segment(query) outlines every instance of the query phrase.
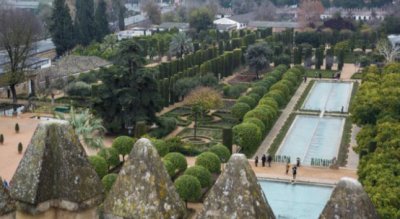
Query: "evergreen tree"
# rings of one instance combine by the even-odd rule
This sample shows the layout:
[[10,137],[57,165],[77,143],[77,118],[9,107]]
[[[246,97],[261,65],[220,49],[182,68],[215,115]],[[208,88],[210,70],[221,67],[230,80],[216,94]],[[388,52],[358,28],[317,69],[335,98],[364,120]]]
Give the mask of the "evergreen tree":
[[82,44],[80,45],[86,46],[88,45],[95,39],[96,35],[96,26],[94,16],[94,1],[92,0],[76,0],[76,9],[75,28],[77,36],[77,43]]
[[95,14],[96,30],[96,35],[97,41],[100,41],[110,32],[109,29],[106,11],[106,4],[104,0],[99,0],[96,10]]
[[70,14],[69,9],[64,0],[55,0],[53,9],[51,17],[52,22],[49,29],[51,34],[53,43],[55,44],[56,48],[57,55],[61,55],[67,51],[72,49],[75,44],[73,28],[73,23]]

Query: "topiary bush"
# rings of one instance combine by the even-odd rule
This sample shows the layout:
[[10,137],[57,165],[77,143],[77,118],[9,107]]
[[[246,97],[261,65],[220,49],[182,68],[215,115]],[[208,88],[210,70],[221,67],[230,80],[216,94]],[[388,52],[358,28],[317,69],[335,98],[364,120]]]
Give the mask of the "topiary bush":
[[257,102],[261,99],[261,96],[259,94],[255,93],[254,94],[253,92],[248,95],[248,96],[252,98]]
[[177,192],[183,201],[187,202],[189,201],[194,202],[199,200],[201,196],[201,186],[200,182],[196,177],[189,175],[182,175],[175,180],[174,184]]
[[266,132],[266,127],[264,123],[259,119],[255,117],[250,117],[246,118],[243,122],[244,123],[251,123],[257,125],[257,126],[260,130],[260,131],[263,136]]
[[202,166],[209,170],[212,173],[219,173],[221,168],[221,162],[218,156],[215,154],[211,152],[204,152],[198,156],[197,157],[195,163],[197,165]]
[[273,98],[278,104],[280,108],[281,107],[285,105],[286,103],[286,98],[282,92],[283,91],[277,90],[273,90],[269,92],[263,97],[269,97]]
[[174,172],[176,173],[180,173],[186,170],[187,166],[187,162],[185,157],[181,153],[173,152],[165,155],[163,159],[166,160],[170,161],[173,164],[174,168]]
[[23,146],[21,142],[19,142],[18,145],[18,153],[21,154],[23,150]]
[[163,117],[165,116],[158,118],[158,128],[151,130],[148,134],[153,137],[157,138],[161,138],[167,135],[175,129],[177,125],[176,119],[173,117]]
[[176,175],[176,171],[175,171],[176,169],[174,165],[171,161],[167,160],[163,160],[165,159],[162,160],[165,167],[169,176],[172,178],[174,178]]
[[19,125],[17,122],[15,125],[15,132],[18,133],[19,133],[20,129]]
[[87,97],[91,95],[91,85],[88,84],[82,81],[77,81],[79,82],[73,82],[68,85],[66,89],[66,93],[70,96]]
[[158,153],[160,157],[164,157],[165,155],[169,153],[169,148],[167,144],[164,140],[160,139],[151,139],[151,141],[154,146],[158,152]]
[[252,92],[253,92],[259,95],[259,96],[263,96],[267,91],[267,89],[263,86],[256,86],[252,88]]
[[273,108],[277,111],[279,108],[277,101],[274,98],[270,97],[264,97],[259,101],[258,105],[261,106],[259,105],[264,105],[269,106]]
[[102,179],[102,183],[104,187],[106,192],[109,192],[111,189],[117,178],[118,174],[114,173],[109,174],[105,175]]
[[233,127],[233,135],[234,143],[238,144],[246,155],[251,155],[258,147],[262,139],[261,131],[257,125],[250,123],[243,123]]
[[112,146],[112,147],[116,149],[120,155],[122,155],[124,161],[124,157],[129,154],[132,149],[136,139],[132,138],[128,136],[119,136],[113,141]]
[[225,146],[221,144],[217,144],[213,146],[208,150],[211,152],[217,155],[222,163],[226,163],[229,159],[231,155],[231,154],[228,148]]
[[88,159],[90,163],[93,167],[100,178],[101,180],[108,172],[108,166],[106,161],[103,157],[95,155],[93,156],[89,156]]
[[237,104],[238,103],[242,102],[247,104],[252,108],[254,108],[257,104],[257,102],[252,98],[248,96],[243,96],[241,97],[237,100]]
[[242,120],[243,116],[249,111],[251,110],[251,107],[247,104],[243,102],[238,102],[233,105],[231,109],[231,112],[234,117],[239,120]]
[[96,154],[99,156],[103,157],[106,161],[109,169],[113,167],[117,166],[120,164],[120,160],[118,151],[114,148],[110,147],[112,148],[103,148]]
[[191,166],[193,167],[189,167],[184,173],[184,175],[190,175],[196,177],[199,181],[201,185],[202,188],[206,188],[211,186],[212,180],[211,178],[212,176],[209,170],[202,166]]
[[4,135],[2,134],[0,134],[0,144],[3,144],[4,142]]

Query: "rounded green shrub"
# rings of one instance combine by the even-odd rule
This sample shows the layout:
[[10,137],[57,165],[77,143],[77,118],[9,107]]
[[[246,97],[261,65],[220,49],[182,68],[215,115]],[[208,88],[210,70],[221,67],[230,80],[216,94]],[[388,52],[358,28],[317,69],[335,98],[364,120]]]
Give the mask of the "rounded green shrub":
[[268,90],[264,87],[260,86],[256,86],[252,88],[252,92],[256,93],[260,96],[263,96],[267,91]]
[[93,156],[89,156],[88,159],[90,163],[93,167],[100,178],[101,180],[108,172],[108,166],[106,161],[103,157],[95,155]]
[[197,157],[195,163],[197,165],[202,166],[209,170],[212,173],[219,173],[221,168],[221,162],[218,156],[215,154],[211,152],[204,152],[198,156]]
[[109,192],[111,189],[117,178],[118,174],[114,173],[109,174],[105,175],[102,179],[102,183],[104,187],[106,192]]
[[173,164],[173,163],[168,160],[162,160],[165,167],[169,176],[172,178],[175,177],[176,173],[175,168]]
[[280,109],[279,108],[277,101],[274,98],[270,97],[264,97],[259,101],[258,105],[260,106],[264,105],[269,106],[275,109],[276,110]]
[[208,150],[211,152],[217,155],[222,163],[224,163],[228,162],[229,158],[230,158],[231,154],[228,148],[225,146],[221,144],[217,144],[213,146]]
[[254,92],[251,92],[248,96],[252,98],[257,102],[261,99],[261,96],[258,94]]
[[283,92],[279,90],[272,90],[268,92],[265,97],[269,97],[273,98],[278,104],[280,108],[281,107],[285,105],[287,100],[286,101],[286,97],[285,97]]
[[236,103],[232,106],[231,111],[232,115],[239,120],[241,120],[246,113],[251,110],[251,107],[247,104],[243,102],[240,102]]
[[184,200],[185,202],[189,201],[193,202],[199,200],[201,196],[201,185],[199,181],[196,177],[189,175],[182,175],[175,180],[174,184],[177,192],[183,201]]
[[257,102],[252,98],[248,96],[244,96],[240,97],[237,101],[237,103],[238,103],[242,102],[247,104],[252,108],[254,108],[256,106]]
[[161,139],[152,139],[151,141],[158,152],[158,153],[160,157],[164,157],[165,155],[169,153],[169,148],[165,141]]
[[135,142],[135,139],[128,136],[119,136],[113,141],[112,146],[114,148],[118,151],[118,153],[124,157],[124,156],[129,154],[132,149]]
[[244,123],[251,123],[257,125],[260,130],[262,135],[264,135],[266,132],[266,128],[264,123],[259,119],[255,117],[250,117],[246,118],[243,122]]
[[[252,110],[245,114],[244,119],[245,120],[249,118],[257,118],[263,122],[266,128],[267,127],[268,127],[274,118],[273,115],[266,106],[264,107],[259,106],[259,107],[256,108]],[[260,131],[262,131],[261,129]]]
[[285,85],[285,84],[281,82],[283,81],[281,81],[271,87],[270,90],[270,91],[277,90],[281,91],[286,100],[287,100],[290,95],[291,91],[290,93],[290,88]]
[[261,131],[257,125],[250,123],[241,123],[241,124],[234,126],[233,129],[234,143],[238,144],[242,149],[245,154],[250,153],[256,150],[258,147],[262,139]]
[[179,173],[185,171],[187,167],[187,161],[185,157],[185,156],[180,153],[174,152],[173,152],[165,155],[163,159],[166,160],[170,161],[173,165],[174,167],[174,171],[175,173]]
[[201,185],[202,188],[206,188],[210,186],[211,186],[212,180],[211,178],[212,176],[209,170],[202,166],[191,166],[193,167],[189,167],[184,173],[186,175],[190,175],[196,177],[199,181]]
[[108,168],[114,167],[119,165],[120,164],[120,160],[118,151],[114,148],[110,147],[112,148],[103,148],[99,151],[97,155],[103,157],[106,161],[108,165]]
[[82,81],[77,81],[79,82],[73,82],[67,86],[66,91],[66,93],[70,96],[76,96],[83,97],[90,96],[91,94],[91,85],[88,84]]

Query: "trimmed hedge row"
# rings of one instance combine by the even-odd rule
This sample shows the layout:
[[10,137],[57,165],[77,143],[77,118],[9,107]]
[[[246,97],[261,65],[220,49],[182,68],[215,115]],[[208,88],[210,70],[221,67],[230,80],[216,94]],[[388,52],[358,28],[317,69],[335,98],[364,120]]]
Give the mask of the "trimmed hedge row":
[[[284,108],[289,101],[299,85],[302,81],[302,77],[305,73],[305,69],[297,66],[288,70],[283,74],[286,69],[284,66],[279,66],[263,80],[255,84],[255,87],[262,87],[269,91],[260,99],[257,106],[253,109],[244,114],[242,123],[233,128],[234,138],[235,143],[241,146],[243,153],[249,156],[254,153],[265,136],[273,126],[279,114],[279,109]],[[255,91],[260,92],[260,88]]]

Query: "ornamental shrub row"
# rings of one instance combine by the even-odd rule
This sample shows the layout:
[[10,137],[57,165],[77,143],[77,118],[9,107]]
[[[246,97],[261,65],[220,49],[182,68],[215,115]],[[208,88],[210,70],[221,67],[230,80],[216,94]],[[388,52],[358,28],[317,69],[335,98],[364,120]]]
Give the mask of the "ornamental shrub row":
[[238,101],[237,106],[232,106],[232,112],[234,116],[240,116],[243,122],[233,128],[234,140],[235,143],[241,146],[243,153],[250,155],[255,152],[265,136],[273,126],[279,114],[279,109],[285,107],[295,92],[300,83],[302,83],[302,77],[305,72],[304,68],[297,66],[288,70],[283,74],[286,69],[284,66],[278,66],[275,70],[268,75],[265,79],[259,82],[255,83],[254,87],[261,87],[247,94],[250,96],[252,92],[257,92],[258,95],[262,89],[269,90],[258,102],[257,106],[243,115],[244,109],[243,104],[247,104]]

